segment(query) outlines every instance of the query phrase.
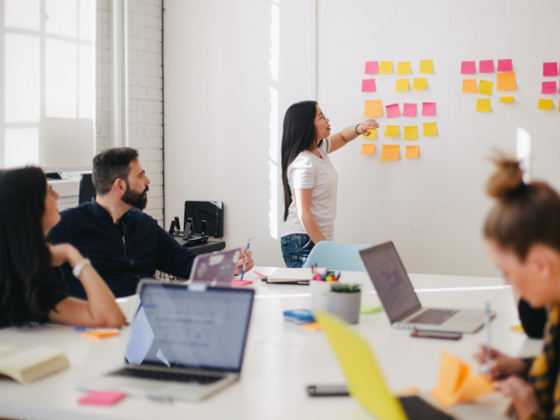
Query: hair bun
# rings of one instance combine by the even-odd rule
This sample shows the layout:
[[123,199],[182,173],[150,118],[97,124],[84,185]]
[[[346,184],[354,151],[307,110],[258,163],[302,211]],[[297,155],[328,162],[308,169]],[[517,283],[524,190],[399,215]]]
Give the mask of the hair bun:
[[493,198],[500,199],[518,190],[525,185],[523,181],[523,172],[518,161],[511,158],[501,157],[494,160],[498,170],[493,174],[487,183],[486,189],[489,196]]

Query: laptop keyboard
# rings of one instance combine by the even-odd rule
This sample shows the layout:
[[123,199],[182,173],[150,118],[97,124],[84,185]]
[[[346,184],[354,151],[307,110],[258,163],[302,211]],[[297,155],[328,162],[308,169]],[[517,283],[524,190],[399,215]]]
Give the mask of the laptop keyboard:
[[409,420],[455,420],[455,418],[441,411],[417,396],[409,396],[407,397],[400,397],[399,399],[404,410]]
[[203,384],[210,384],[223,379],[223,376],[210,376],[198,375],[190,373],[183,373],[167,371],[159,371],[128,368],[123,368],[112,373],[109,375],[148,379],[166,381],[182,382],[184,383],[193,382]]
[[419,315],[406,322],[409,323],[420,323],[425,324],[440,325],[452,316],[458,312],[458,310],[428,309]]

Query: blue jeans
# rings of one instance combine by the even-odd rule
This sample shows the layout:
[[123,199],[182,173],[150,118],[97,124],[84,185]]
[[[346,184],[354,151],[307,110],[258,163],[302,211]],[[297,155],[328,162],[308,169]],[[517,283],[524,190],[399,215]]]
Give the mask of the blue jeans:
[[307,234],[290,234],[281,238],[281,247],[284,261],[288,268],[298,268],[303,266],[310,252],[315,245]]

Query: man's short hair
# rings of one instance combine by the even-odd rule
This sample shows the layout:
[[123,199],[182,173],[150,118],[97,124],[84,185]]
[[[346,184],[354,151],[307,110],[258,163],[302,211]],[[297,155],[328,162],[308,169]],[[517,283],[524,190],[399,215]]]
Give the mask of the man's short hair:
[[128,175],[130,171],[129,163],[138,158],[138,151],[131,148],[125,147],[123,148],[114,148],[105,150],[94,157],[93,164],[92,181],[97,195],[103,196],[110,191],[115,180],[120,178],[128,183]]

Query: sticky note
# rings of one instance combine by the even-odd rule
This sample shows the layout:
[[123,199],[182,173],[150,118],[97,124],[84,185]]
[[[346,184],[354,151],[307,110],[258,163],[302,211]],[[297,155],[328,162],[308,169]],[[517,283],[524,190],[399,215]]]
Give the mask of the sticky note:
[[510,59],[499,59],[498,62],[498,67],[497,71],[500,72],[500,71],[507,72],[511,72],[512,70],[512,60]]
[[362,136],[364,139],[368,139],[372,140],[376,139],[377,130],[376,129],[368,131],[370,133],[366,135],[362,135]]
[[391,74],[392,72],[393,62],[391,61],[381,61],[380,63],[378,72],[381,74],[382,73],[387,74]]
[[84,338],[97,339],[110,338],[108,337],[118,336],[120,333],[116,331],[92,330],[94,331],[92,331],[83,332],[79,335]]
[[372,144],[363,144],[362,146],[361,155],[371,155],[374,153],[375,149],[375,143],[370,143]]
[[366,100],[365,103],[364,117],[377,117],[382,115],[382,100]]
[[523,325],[516,325],[514,326],[510,326],[510,330],[512,331],[519,332],[524,334],[525,332],[522,326]]
[[490,99],[477,99],[476,112],[490,112],[491,110],[491,104]]
[[368,61],[370,62],[366,62],[365,70],[365,74],[378,74],[379,68],[379,62],[377,61]]
[[483,94],[491,96],[492,94],[493,86],[493,82],[486,81],[482,80],[480,80],[477,92]]
[[414,78],[413,81],[412,89],[419,90],[426,90],[427,86],[427,78]]
[[558,76],[558,64],[555,62],[546,62],[548,63],[543,63],[543,76],[550,76],[554,77]]
[[475,79],[463,79],[463,81],[462,92],[467,93],[476,93],[477,85],[477,80]]
[[386,128],[384,135],[384,136],[388,137],[392,137],[397,138],[399,135],[399,126],[387,125]]
[[438,132],[437,131],[437,126],[436,122],[432,122],[430,123],[424,123],[423,126],[423,136],[436,136]]
[[409,75],[411,72],[411,67],[410,62],[398,62],[397,65],[397,75]]
[[406,159],[414,159],[419,157],[419,146],[417,145],[413,145],[415,146],[406,146],[405,160]]
[[398,145],[383,145],[381,159],[381,161],[394,161],[399,159],[400,150],[400,146]]
[[404,129],[404,139],[407,140],[417,140],[418,138],[417,126],[405,126]]
[[420,66],[419,73],[424,74],[428,74],[433,73],[433,60],[420,60]]
[[476,72],[476,66],[475,61],[463,61],[461,67],[461,74],[475,74]]
[[404,103],[403,116],[412,117],[416,117],[417,110],[417,106],[416,104],[408,103]]
[[479,72],[482,73],[493,73],[494,71],[494,64],[493,60],[481,60],[479,64]]
[[433,116],[435,115],[436,107],[436,103],[426,102],[424,102],[422,108],[422,116]]
[[108,406],[113,405],[124,398],[127,394],[122,392],[112,391],[91,391],[77,401],[79,404],[88,405],[97,405]]
[[307,323],[300,325],[301,328],[312,331],[321,331],[322,329],[319,323],[317,322],[310,322],[312,323]]
[[232,281],[231,286],[237,286],[239,287],[251,285],[254,282],[250,281],[242,280],[235,279],[233,280]]
[[497,73],[497,91],[511,91],[516,89],[516,76],[514,72],[509,72],[505,73]]
[[557,86],[555,81],[551,81],[549,82],[542,82],[542,94],[553,94],[557,93]]
[[395,91],[398,92],[408,91],[409,89],[409,79],[397,79],[396,82],[396,86]]
[[398,117],[402,114],[400,112],[399,105],[397,104],[393,104],[391,105],[387,105],[386,107],[387,117],[389,118],[393,118]]
[[361,305],[360,308],[360,314],[368,315],[371,314],[379,313],[383,311],[383,309],[381,305]]
[[514,97],[512,96],[506,96],[504,97],[500,97],[499,103],[510,103],[514,102]]
[[553,100],[551,99],[539,99],[538,106],[538,108],[536,109],[543,110],[552,110],[553,106]]
[[362,92],[375,92],[376,88],[375,79],[366,79],[362,80]]

